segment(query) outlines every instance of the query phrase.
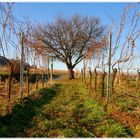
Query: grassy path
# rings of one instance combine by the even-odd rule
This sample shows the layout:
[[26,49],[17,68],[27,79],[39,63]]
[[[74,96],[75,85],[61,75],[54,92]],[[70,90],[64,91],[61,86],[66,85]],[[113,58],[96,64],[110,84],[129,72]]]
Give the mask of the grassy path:
[[30,96],[25,98],[22,103],[18,104],[14,107],[13,112],[10,114],[0,118],[0,136],[3,137],[132,137],[132,131],[125,127],[113,119],[108,117],[106,112],[103,111],[103,106],[90,97],[89,93],[83,84],[76,80],[67,81],[65,80],[58,80],[52,88],[48,89],[42,89],[38,92]]

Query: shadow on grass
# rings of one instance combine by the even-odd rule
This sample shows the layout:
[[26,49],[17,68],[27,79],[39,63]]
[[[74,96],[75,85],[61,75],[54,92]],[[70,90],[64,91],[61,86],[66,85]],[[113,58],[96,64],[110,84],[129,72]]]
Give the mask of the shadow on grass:
[[24,134],[25,129],[31,127],[31,122],[33,117],[41,112],[41,107],[45,104],[49,104],[51,101],[56,95],[57,90],[59,89],[59,85],[56,85],[54,88],[56,89],[50,88],[48,89],[44,88],[39,91],[39,96],[36,98],[35,99],[33,94],[29,96],[24,98],[23,101],[15,105],[11,114],[7,114],[6,116],[0,117],[0,137],[26,137],[25,132]]

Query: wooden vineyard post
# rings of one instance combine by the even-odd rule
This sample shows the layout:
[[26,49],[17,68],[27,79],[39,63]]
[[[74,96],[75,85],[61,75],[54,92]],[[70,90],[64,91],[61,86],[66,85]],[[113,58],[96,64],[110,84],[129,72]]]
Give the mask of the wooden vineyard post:
[[23,46],[24,38],[24,34],[25,33],[21,32],[20,37],[21,50],[21,54],[20,67],[20,91],[21,99],[23,98],[23,94],[24,86],[23,79],[24,69],[24,65],[23,67],[24,63],[24,44]]
[[85,84],[86,82],[86,67],[85,60],[84,58],[83,65],[83,78]]
[[47,80],[48,82],[47,76],[48,78],[47,74],[46,70],[47,72],[47,68],[45,68],[45,76],[44,74],[45,78],[44,76],[45,84],[46,86],[47,84]]
[[52,85],[53,81],[53,57],[51,60],[51,65],[50,78],[50,82]]
[[48,69],[47,76],[48,74],[47,78],[48,76],[48,81],[50,77],[50,73],[49,64],[49,56],[48,58]]
[[92,89],[92,73],[90,68],[89,73],[89,82],[90,92]]
[[42,70],[41,79],[42,83],[42,87],[44,87],[44,74]]
[[112,39],[112,35],[110,32],[109,37],[109,47],[108,60],[108,68],[107,81],[107,93],[106,106],[106,110],[109,102],[110,96],[110,80],[111,66],[111,49]]
[[105,84],[105,78],[107,74],[104,70],[103,72],[102,79],[102,97],[104,97]]
[[81,75],[82,83],[84,81],[83,74],[83,69],[81,69]]
[[97,76],[98,76],[96,68],[95,67],[94,74],[94,91],[96,94],[97,90]]
[[38,89],[38,80],[39,82],[38,76],[39,78],[38,73],[36,73],[36,89]]

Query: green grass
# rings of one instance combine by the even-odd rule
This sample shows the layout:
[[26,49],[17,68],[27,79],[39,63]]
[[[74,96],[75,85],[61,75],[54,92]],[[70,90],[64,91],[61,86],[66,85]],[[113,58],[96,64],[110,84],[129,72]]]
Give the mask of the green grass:
[[23,101],[18,103],[13,109],[12,113],[2,117],[0,117],[0,136],[3,137],[62,137],[60,138],[67,137],[125,137],[130,137],[132,136],[123,125],[114,120],[110,120],[107,116],[107,112],[104,112],[103,105],[99,103],[89,95],[88,91],[83,84],[76,80],[66,80],[64,81],[58,81],[54,87],[48,89],[44,88],[28,97],[26,97]]
[[136,107],[138,103],[132,99],[123,97],[121,97],[119,98],[116,99],[116,102],[117,100],[116,105],[118,105],[121,111],[125,111],[129,112],[133,111],[135,107]]
[[85,101],[83,108],[84,112],[84,116],[81,120],[81,123],[85,124],[90,123],[94,123],[102,121],[102,119],[105,117],[103,117],[106,113],[104,111],[103,106],[102,106],[93,99],[90,99],[90,98],[86,100]]
[[104,138],[105,137],[113,137],[111,138],[116,137],[130,137],[132,134],[131,130],[127,128],[123,127],[124,126],[112,119],[106,119],[108,120],[104,120],[102,123],[102,125],[97,126],[96,129],[97,132],[102,134]]

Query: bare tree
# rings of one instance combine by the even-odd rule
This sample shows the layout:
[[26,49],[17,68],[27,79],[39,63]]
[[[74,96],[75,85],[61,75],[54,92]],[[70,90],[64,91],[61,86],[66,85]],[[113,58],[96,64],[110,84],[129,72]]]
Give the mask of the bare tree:
[[99,18],[91,17],[82,17],[77,15],[72,17],[71,16],[68,20],[67,18],[57,17],[56,21],[53,23],[48,24],[44,25],[39,25],[35,28],[34,33],[34,41],[39,39],[42,43],[41,43],[40,47],[45,48],[48,52],[50,56],[56,58],[67,65],[69,75],[69,79],[74,79],[74,75],[73,71],[74,67],[86,57],[87,51],[97,43],[99,42],[100,37],[101,37],[104,30],[105,29],[101,26]]

